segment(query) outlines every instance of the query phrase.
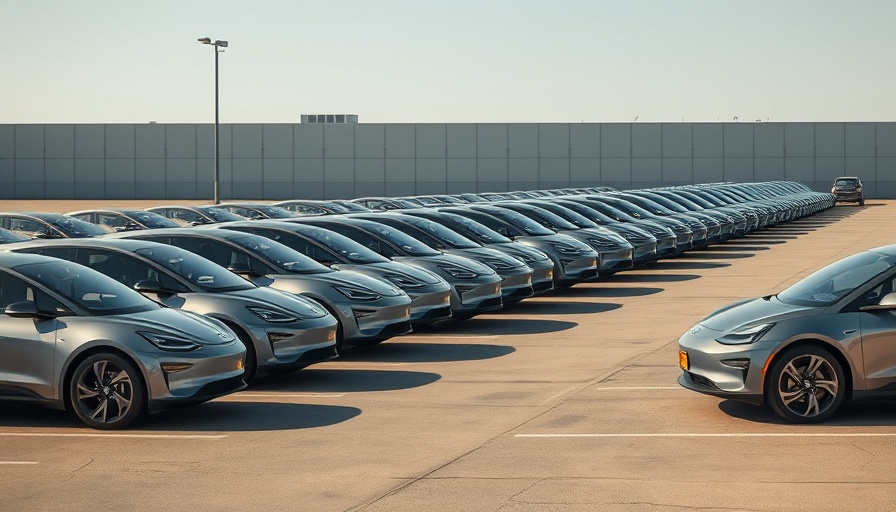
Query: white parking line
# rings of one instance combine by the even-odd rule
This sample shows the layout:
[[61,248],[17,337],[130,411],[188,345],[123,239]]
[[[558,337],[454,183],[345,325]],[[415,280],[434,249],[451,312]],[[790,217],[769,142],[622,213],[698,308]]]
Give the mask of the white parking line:
[[828,437],[832,438],[845,437],[896,437],[896,432],[892,433],[602,433],[534,434],[514,434],[515,438],[740,438],[755,437],[759,438],[780,437]]
[[0,461],[0,465],[34,465],[38,464],[38,462],[30,461]]
[[167,440],[172,439],[218,440],[228,437],[225,435],[187,435],[165,434],[122,434],[100,433],[35,433],[13,432],[0,432],[0,437],[43,437],[92,438],[96,437],[111,438],[130,438]]

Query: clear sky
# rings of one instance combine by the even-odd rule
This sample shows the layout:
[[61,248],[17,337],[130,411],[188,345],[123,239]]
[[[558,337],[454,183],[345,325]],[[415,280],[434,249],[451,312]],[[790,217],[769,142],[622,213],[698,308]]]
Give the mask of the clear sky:
[[214,48],[197,43],[199,37],[227,40],[231,45],[220,56],[221,123],[298,123],[302,113],[358,113],[361,123],[444,122],[623,122],[734,121],[896,121],[896,58],[895,0],[315,0],[0,0],[0,123],[200,123],[214,120]]

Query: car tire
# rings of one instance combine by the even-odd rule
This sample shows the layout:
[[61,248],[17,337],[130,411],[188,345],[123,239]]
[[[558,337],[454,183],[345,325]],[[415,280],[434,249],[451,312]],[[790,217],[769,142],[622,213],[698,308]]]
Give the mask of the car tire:
[[142,416],[146,409],[146,388],[141,374],[130,360],[112,353],[97,353],[88,357],[81,362],[72,373],[69,382],[69,407],[84,423],[93,428],[106,430],[123,429]]
[[814,346],[801,346],[786,350],[777,357],[770,368],[766,385],[766,401],[774,412],[788,421],[794,423],[813,423],[823,421],[835,413],[842,403],[848,388],[844,372],[840,363],[828,350]]

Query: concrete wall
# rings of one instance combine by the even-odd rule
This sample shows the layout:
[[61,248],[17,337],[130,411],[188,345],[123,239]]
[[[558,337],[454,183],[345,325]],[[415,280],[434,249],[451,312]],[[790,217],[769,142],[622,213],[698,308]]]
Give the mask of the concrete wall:
[[[858,175],[865,181],[867,197],[896,198],[896,123],[538,123],[534,124],[357,124],[335,125],[272,124],[221,124],[220,196],[224,199],[344,198],[383,195],[390,196],[606,185],[622,189],[719,181],[796,180],[818,190],[828,190],[835,176]],[[11,125],[0,125],[0,199],[210,199],[213,195],[214,130],[211,124],[139,124]]]

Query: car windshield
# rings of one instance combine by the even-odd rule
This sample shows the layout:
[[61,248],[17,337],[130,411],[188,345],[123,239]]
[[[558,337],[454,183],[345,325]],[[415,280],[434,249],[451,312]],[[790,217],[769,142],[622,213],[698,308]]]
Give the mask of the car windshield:
[[76,238],[99,236],[108,234],[108,231],[94,224],[71,217],[60,216],[60,217],[47,221],[53,226],[63,232],[67,237]]
[[295,217],[294,213],[284,208],[275,206],[258,205],[254,205],[249,208],[254,209],[264,214],[270,218],[274,219],[283,218],[293,218]]
[[530,213],[548,222],[553,225],[555,229],[566,230],[576,230],[580,228],[564,218],[549,210],[536,206],[527,206],[523,205],[523,213],[526,214]]
[[582,215],[566,207],[544,203],[539,203],[534,205],[549,211],[571,223],[579,228],[593,228],[598,226],[598,225]]
[[95,270],[75,263],[60,259],[47,262],[25,264],[15,267],[16,271],[33,279],[96,315],[126,314],[156,309],[160,307],[131,288]]
[[225,209],[214,207],[199,208],[204,213],[213,218],[216,222],[239,221],[246,220],[242,217]]
[[453,230],[442,225],[420,217],[407,216],[403,221],[427,233],[453,248],[461,249],[481,247],[479,244],[467,238]]
[[179,227],[180,225],[173,221],[159,214],[153,212],[139,211],[129,212],[127,215],[149,228],[164,228]]
[[303,229],[299,234],[312,240],[324,246],[353,263],[362,264],[376,263],[390,261],[389,259],[343,235],[325,229],[313,227],[315,228]]
[[533,220],[518,212],[501,208],[491,208],[484,210],[479,210],[500,218],[503,220],[512,224],[516,227],[523,230],[528,235],[535,236],[552,235],[556,233]]
[[407,255],[412,256],[433,256],[441,254],[440,252],[431,248],[415,238],[389,226],[373,222],[365,222],[361,227],[369,232],[387,240],[397,247]]
[[655,216],[654,214],[626,199],[622,200],[614,198],[604,200],[617,209],[637,219],[649,219]]
[[331,269],[292,249],[263,236],[239,233],[241,234],[228,235],[227,239],[254,254],[274,264],[279,268],[287,272],[303,274],[316,274],[334,272]]
[[848,257],[821,269],[781,292],[777,296],[778,300],[786,304],[804,306],[826,306],[831,305],[871,279],[892,267],[896,261],[896,257],[871,251],[867,251]]
[[445,221],[452,229],[456,228],[458,231],[462,231],[464,235],[477,241],[485,244],[502,243],[512,243],[512,240],[484,225],[472,219],[459,215],[446,212],[438,212],[438,218],[432,219],[438,222]]
[[255,286],[239,276],[216,264],[191,252],[177,247],[160,245],[149,248],[136,249],[135,253],[154,262],[180,276],[184,278],[202,290],[215,292],[234,291],[254,288]]
[[8,243],[22,241],[26,241],[30,239],[14,232],[3,229],[0,229],[0,243]]
[[842,187],[854,187],[858,185],[858,180],[853,178],[842,178],[835,181],[835,186]]

